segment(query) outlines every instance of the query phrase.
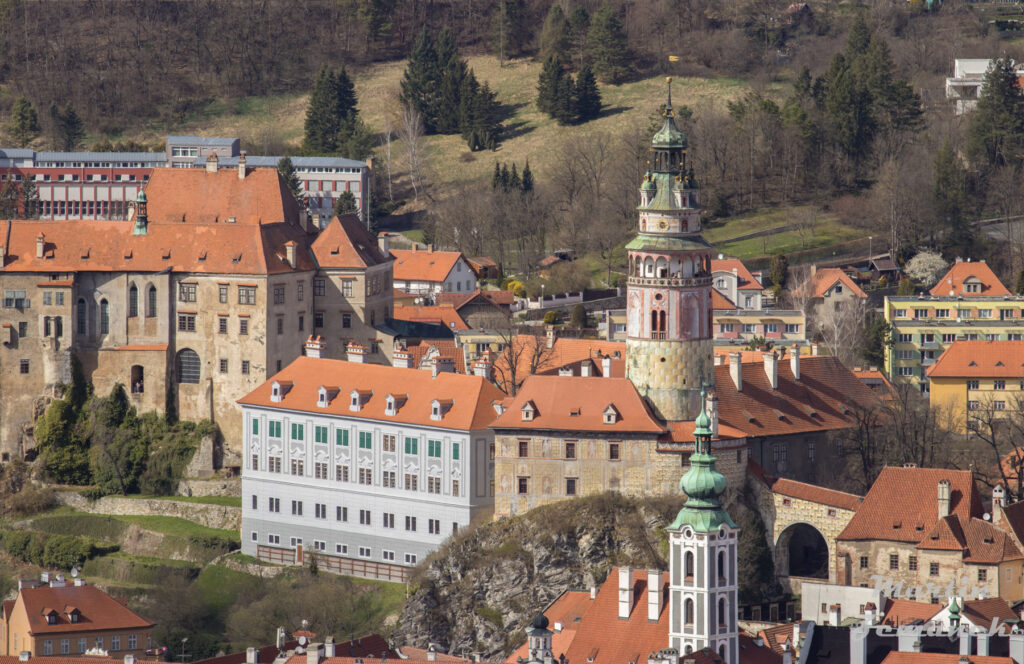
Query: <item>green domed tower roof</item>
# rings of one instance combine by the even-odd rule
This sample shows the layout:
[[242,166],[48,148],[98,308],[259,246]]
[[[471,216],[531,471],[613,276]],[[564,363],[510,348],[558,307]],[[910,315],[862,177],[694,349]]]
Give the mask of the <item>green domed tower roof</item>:
[[695,430],[696,450],[690,458],[690,467],[680,481],[680,489],[688,496],[685,504],[667,530],[677,531],[688,524],[696,532],[715,532],[723,525],[738,528],[722,505],[721,498],[727,487],[726,479],[715,467],[716,457],[710,454],[711,422],[704,406],[707,392],[701,391],[702,410],[695,421]]
[[656,147],[678,148],[683,149],[687,148],[687,139],[684,133],[677,128],[674,121],[674,114],[671,99],[671,79],[669,76],[666,80],[668,87],[668,93],[667,100],[662,114],[664,118],[664,122],[661,128],[652,138],[652,147]]

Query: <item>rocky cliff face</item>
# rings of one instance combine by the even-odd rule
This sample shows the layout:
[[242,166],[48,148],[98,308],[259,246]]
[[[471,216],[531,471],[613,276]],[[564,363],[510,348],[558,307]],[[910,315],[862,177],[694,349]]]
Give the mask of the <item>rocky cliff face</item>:
[[547,605],[567,590],[584,590],[603,581],[613,564],[666,569],[667,540],[663,530],[684,502],[681,496],[636,499],[611,493],[541,507],[523,516],[487,523],[453,539],[430,559],[414,582],[419,586],[407,602],[394,636],[396,642],[424,648],[434,642],[451,654],[477,653],[486,660],[505,656],[525,641],[524,627]]

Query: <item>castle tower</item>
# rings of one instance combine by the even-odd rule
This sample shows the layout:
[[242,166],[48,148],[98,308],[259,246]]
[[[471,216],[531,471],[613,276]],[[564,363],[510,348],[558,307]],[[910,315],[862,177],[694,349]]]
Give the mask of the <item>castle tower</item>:
[[666,528],[669,535],[670,557],[669,610],[669,646],[684,655],[707,648],[719,654],[727,664],[738,664],[737,546],[739,529],[722,505],[721,498],[726,489],[726,479],[715,467],[716,458],[710,454],[711,422],[703,407],[695,422],[696,451],[690,458],[690,467],[679,482],[688,499],[671,525]]
[[133,228],[133,235],[146,235],[148,230],[148,216],[147,209],[148,205],[146,196],[141,187],[136,198],[135,211],[135,222]]
[[698,203],[698,184],[686,162],[687,138],[675,125],[671,99],[671,79],[667,79],[669,87],[663,126],[653,137],[648,171],[640,188],[638,236],[626,245],[628,254],[627,331],[627,375],[661,418],[671,421],[693,420],[703,408],[699,396],[701,385],[713,383],[714,377],[712,356],[711,247],[701,236],[700,209]]

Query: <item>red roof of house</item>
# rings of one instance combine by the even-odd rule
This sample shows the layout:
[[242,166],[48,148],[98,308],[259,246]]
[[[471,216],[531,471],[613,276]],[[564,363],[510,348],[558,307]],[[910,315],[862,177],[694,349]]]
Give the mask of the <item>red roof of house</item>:
[[916,621],[927,622],[943,609],[943,605],[900,599],[886,599],[886,606],[881,620],[882,624],[896,626],[910,624]]
[[715,289],[712,289],[712,310],[732,310],[737,308],[736,304],[734,303],[727,297]]
[[[615,360],[625,358],[625,342],[593,339],[555,338],[552,348],[548,349],[546,337],[523,334],[513,336],[511,342],[514,352],[504,351],[498,353],[495,359],[494,370],[494,379],[500,386],[514,379],[519,386],[532,373],[541,373],[594,357],[598,354],[611,356]],[[515,362],[515,367],[509,368],[510,354]]]
[[312,250],[320,268],[353,268],[360,269],[390,261],[390,257],[381,252],[375,239],[355,214],[348,214],[334,217],[326,227],[322,229],[312,245]]
[[466,330],[470,329],[453,306],[401,305],[396,304],[393,308],[393,319],[413,322],[441,325],[453,330]]
[[731,274],[735,273],[739,278],[739,290],[756,290],[761,291],[763,288],[754,276],[744,264],[738,259],[712,259],[711,264],[711,271],[713,275],[716,272],[726,272]]
[[823,298],[837,283],[841,283],[858,297],[864,299],[867,295],[850,277],[842,268],[818,268],[806,282],[797,288],[802,289],[810,288],[809,298]]
[[[92,585],[53,587],[46,585],[33,588],[21,588],[13,612],[18,612],[22,606],[27,616],[30,633],[34,635],[118,629],[135,629],[153,627],[155,623],[144,618],[127,608],[124,604]],[[57,623],[49,624],[44,615],[44,608],[53,609],[57,614]],[[80,614],[79,621],[73,624],[66,613],[76,607]]]
[[906,652],[892,651],[882,660],[882,664],[959,664],[963,658],[971,664],[1014,664],[1014,660],[1007,656],[958,655],[954,653]]
[[918,544],[917,549],[956,551],[962,552],[964,563],[997,564],[1004,561],[1024,558],[1023,554],[1010,535],[990,522],[980,518],[965,519],[958,515],[950,515],[938,521],[932,529]]
[[443,282],[462,256],[461,252],[456,251],[412,250],[391,249],[391,254],[395,258],[394,271],[394,280],[410,281]]
[[930,378],[1007,378],[1018,379],[1024,376],[1024,341],[995,341],[963,340],[952,343],[940,356],[933,365],[927,368],[926,373]]
[[217,223],[262,224],[281,222],[298,223],[300,208],[276,169],[250,169],[244,178],[239,178],[237,168],[224,168],[212,174],[204,169],[154,169],[145,187],[149,221],[158,223],[213,224]]
[[863,497],[849,493],[783,478],[772,481],[771,488],[774,493],[824,505],[837,507],[855,512],[860,506]]
[[466,374],[465,355],[454,339],[413,339],[404,342],[405,350],[410,353],[413,368],[425,369],[424,360],[429,360],[435,357],[447,357],[453,360],[455,373]]
[[1001,630],[1005,632],[1011,629],[1010,625],[1005,624],[1009,621],[1011,625],[1019,620],[1019,616],[1015,613],[1007,601],[1000,597],[989,598],[965,601],[962,615],[978,626],[988,628],[992,625],[992,620],[997,620]]
[[[625,378],[605,378],[547,375],[535,375],[527,378],[504,413],[496,418],[491,426],[496,429],[536,429],[581,431],[662,433],[667,430],[653,415],[631,381]],[[618,413],[613,424],[605,424],[603,412],[612,405]],[[528,403],[533,405],[535,412],[531,421],[523,421],[522,409]]]
[[458,310],[474,301],[482,300],[499,308],[506,312],[514,300],[514,294],[510,291],[494,290],[482,291],[478,289],[470,293],[456,293],[448,292],[440,293],[435,296],[435,305],[449,305]]
[[[378,634],[369,634],[353,640],[335,643],[335,655],[354,658],[359,657],[378,657],[385,656],[389,659],[399,659],[398,653],[392,649],[385,638]],[[258,661],[265,664],[273,662],[279,653],[295,649],[299,644],[297,640],[285,642],[285,648],[280,650],[274,645],[269,645],[258,648]],[[196,661],[194,664],[245,664],[247,652],[243,651]],[[438,661],[448,661],[442,659],[438,653]],[[403,651],[409,650],[403,647]]]
[[787,648],[787,642],[790,649],[795,649],[797,645],[794,641],[794,627],[799,628],[799,622],[795,623],[785,624],[778,625],[759,631],[758,636],[763,639],[767,647],[777,654],[781,655]]
[[[930,291],[930,294],[940,297],[953,296],[1001,296],[1010,294],[1009,290],[1004,286],[984,261],[975,262],[957,261]],[[967,292],[966,283],[981,285],[980,292]]]
[[871,408],[877,403],[877,396],[833,356],[800,356],[800,380],[794,379],[789,360],[783,359],[778,360],[778,380],[776,390],[771,388],[762,362],[742,363],[742,391],[737,391],[727,363],[715,367],[715,391],[719,404],[719,421],[752,436],[765,436],[848,428],[854,423],[854,408]]
[[[591,600],[589,592],[567,591],[560,596],[543,611],[543,615],[549,619],[549,628],[552,632],[552,651],[556,657],[567,651],[576,635],[579,624],[595,602]],[[520,658],[528,659],[529,651],[529,643],[525,642],[505,659],[506,664],[518,664]],[[561,625],[561,630],[556,630],[556,623]]]
[[961,522],[982,516],[984,510],[971,472],[947,469],[888,466],[884,468],[870,488],[857,512],[840,535],[838,540],[886,540],[918,543],[935,528],[938,521],[938,480],[948,480],[950,484],[950,513],[961,517]]
[[[506,396],[482,377],[443,372],[436,377],[426,371],[319,358],[299,357],[281,371],[241,399],[239,404],[356,417],[373,420],[390,421],[461,430],[478,430],[487,428],[496,415],[491,403]],[[441,420],[431,420],[431,403],[435,400],[452,400],[452,405]],[[388,394],[407,395],[407,399],[394,415],[385,415],[386,399]],[[353,390],[364,391],[370,394],[359,412],[350,411],[350,394]],[[273,381],[292,383],[279,402],[270,401]],[[317,407],[320,386],[328,389],[329,403],[328,407]]]

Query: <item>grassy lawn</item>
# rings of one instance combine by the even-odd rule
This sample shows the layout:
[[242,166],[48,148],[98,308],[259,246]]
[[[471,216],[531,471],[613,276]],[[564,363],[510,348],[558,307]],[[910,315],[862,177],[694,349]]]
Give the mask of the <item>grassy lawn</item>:
[[129,498],[162,500],[226,506],[233,507],[241,507],[241,498],[232,496],[164,496],[131,494],[123,497]]
[[406,586],[402,584],[354,577],[348,577],[356,586],[368,588],[374,599],[373,609],[376,614],[383,617],[392,613],[399,611],[406,598]]
[[218,565],[208,565],[202,571],[196,581],[197,587],[205,604],[212,607],[218,612],[224,612],[235,603],[239,594],[247,588],[258,582],[258,578]]
[[167,535],[183,537],[198,536],[217,536],[226,538],[236,542],[240,541],[239,532],[232,530],[209,528],[185,519],[165,516],[121,515],[98,515],[62,510],[55,510],[32,519],[32,527],[42,531],[95,537],[100,539],[115,540],[119,538],[124,529],[124,524],[135,524],[142,528]]
[[185,537],[196,536],[220,536],[236,542],[240,541],[240,535],[238,531],[212,528],[206,527],[188,520],[175,517],[162,516],[118,515],[112,518],[128,523],[137,525],[145,529],[165,534]]
[[825,246],[858,238],[863,232],[835,224],[816,229],[815,234],[803,238],[795,231],[788,231],[769,236],[716,245],[718,251],[744,260],[773,255],[779,253],[788,254],[793,252]]

